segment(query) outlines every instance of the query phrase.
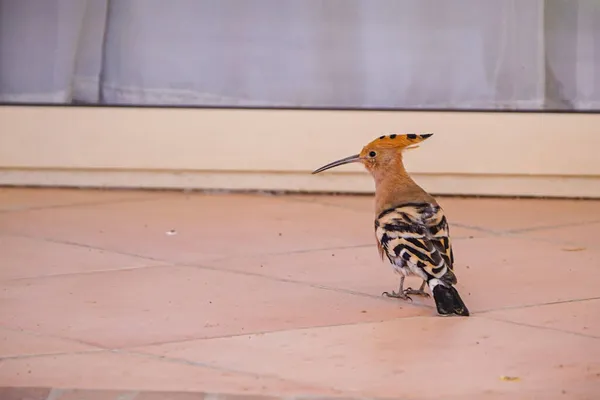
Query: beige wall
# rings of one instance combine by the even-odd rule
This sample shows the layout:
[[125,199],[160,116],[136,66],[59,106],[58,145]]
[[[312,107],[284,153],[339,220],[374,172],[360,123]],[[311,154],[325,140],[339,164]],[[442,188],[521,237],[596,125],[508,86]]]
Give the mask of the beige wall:
[[0,184],[241,189],[256,189],[369,192],[374,188],[369,176],[356,164],[316,176],[310,175],[310,171],[332,160],[358,152],[365,143],[382,134],[408,132],[432,132],[436,134],[418,149],[407,153],[407,168],[426,189],[439,194],[527,195],[600,197],[600,158],[597,154],[600,143],[600,115],[589,114],[332,111],[121,108],[30,107],[1,107],[0,112]]

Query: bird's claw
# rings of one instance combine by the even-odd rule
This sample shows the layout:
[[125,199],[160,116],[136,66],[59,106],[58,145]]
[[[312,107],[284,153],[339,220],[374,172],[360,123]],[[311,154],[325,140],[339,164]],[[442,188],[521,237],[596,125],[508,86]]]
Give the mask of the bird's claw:
[[405,291],[403,292],[395,292],[393,291],[390,293],[386,291],[382,293],[382,296],[394,298],[397,298],[410,301],[412,302],[412,298],[407,295]]
[[420,289],[413,289],[410,287],[406,289],[405,288],[404,293],[407,295],[412,294],[410,295],[415,295],[427,297],[430,297],[430,294]]

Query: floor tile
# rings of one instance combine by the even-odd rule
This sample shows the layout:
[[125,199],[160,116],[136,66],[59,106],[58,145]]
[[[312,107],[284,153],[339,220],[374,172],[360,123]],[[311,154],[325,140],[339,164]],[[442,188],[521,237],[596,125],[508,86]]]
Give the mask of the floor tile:
[[[484,314],[487,317],[529,325],[537,326],[582,334],[598,338],[600,339],[600,292],[597,299],[545,305],[508,310],[501,310]],[[600,348],[600,341],[598,345]]]
[[24,329],[109,347],[120,347],[204,337],[211,337],[305,327],[374,321],[422,314],[429,315],[431,310],[383,300],[239,274],[185,267],[159,267],[42,279],[7,281],[0,284],[0,312],[4,325],[13,329]]
[[20,211],[30,209],[61,207],[71,205],[96,204],[134,200],[142,200],[163,197],[170,192],[150,191],[124,190],[92,190],[70,189],[40,188],[14,188],[0,187],[0,212],[5,211]]
[[373,242],[372,216],[322,205],[290,202],[274,197],[243,195],[213,195],[189,194],[155,201],[118,203],[64,209],[40,210],[0,216],[0,221],[6,231],[71,242],[171,261],[192,263],[208,259],[228,256],[286,252],[314,248],[323,248],[364,244]]
[[[569,398],[589,398],[600,389],[600,349],[598,340],[554,331],[520,326],[513,324],[474,317],[466,318],[443,318],[417,317],[378,323],[290,331],[267,334],[170,344],[140,349],[140,351],[198,362],[260,374],[274,375],[316,385],[329,385],[339,390],[360,393],[364,396],[378,396],[391,398],[432,399],[499,398],[500,394],[508,398],[559,398],[565,391]],[[502,376],[517,377],[519,381],[504,381]]]
[[162,265],[166,263],[112,253],[108,251],[92,249],[73,245],[69,245],[22,237],[0,235],[0,272],[0,280],[26,278],[74,273],[84,273],[94,271],[141,267],[151,265]]
[[75,385],[80,389],[147,390],[168,390],[266,394],[271,392],[289,394],[335,393],[332,390],[314,385],[299,384],[289,380],[219,370],[181,363],[169,362],[151,357],[125,354],[103,353],[90,353],[18,359],[0,360],[0,386],[40,386],[69,388]]
[[[459,291],[473,314],[468,318],[439,318],[430,299],[415,298],[413,304],[381,297],[381,291],[395,289],[399,279],[378,256],[373,235],[373,199],[369,196],[281,196],[72,190],[0,189],[0,385],[74,387],[91,389],[193,391],[211,393],[234,391],[286,396],[305,392],[327,396],[335,389],[357,397],[476,399],[534,398],[591,399],[600,391],[600,334],[597,316],[600,312],[600,279],[599,248],[600,201],[532,200],[439,198],[452,226]],[[132,352],[108,353],[83,343],[154,353],[150,358]],[[419,279],[408,279],[407,286],[420,285]],[[500,379],[503,375],[521,378],[514,381]]]
[[600,279],[600,268],[598,268],[597,256],[591,252],[574,252],[564,251],[561,245],[545,242],[508,237],[490,237],[454,242],[456,268],[459,272],[458,279],[463,289],[458,288],[464,295],[465,300],[472,311],[478,311],[595,297],[600,295],[600,289],[597,283]]
[[52,338],[34,334],[4,329],[0,327],[0,358],[46,354],[88,351],[95,350],[94,347],[82,344],[77,342],[60,339]]

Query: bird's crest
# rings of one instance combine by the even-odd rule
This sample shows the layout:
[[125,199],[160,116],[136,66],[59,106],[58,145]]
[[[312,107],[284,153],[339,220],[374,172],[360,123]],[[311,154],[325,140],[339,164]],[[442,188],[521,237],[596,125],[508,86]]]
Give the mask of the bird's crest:
[[397,134],[383,135],[367,144],[363,149],[363,152],[367,152],[373,149],[392,149],[394,148],[400,150],[417,148],[419,143],[432,136],[434,134],[428,133],[430,134]]

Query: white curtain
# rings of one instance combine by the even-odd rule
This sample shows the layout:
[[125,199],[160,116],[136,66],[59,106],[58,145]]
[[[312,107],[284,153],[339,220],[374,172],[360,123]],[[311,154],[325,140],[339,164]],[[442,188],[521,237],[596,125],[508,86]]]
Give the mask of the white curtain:
[[139,0],[0,0],[0,101],[23,103],[70,103],[119,104],[395,108],[578,109],[600,109],[600,1],[594,0]]

